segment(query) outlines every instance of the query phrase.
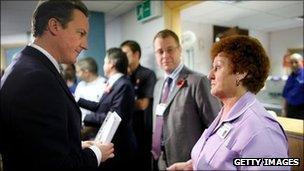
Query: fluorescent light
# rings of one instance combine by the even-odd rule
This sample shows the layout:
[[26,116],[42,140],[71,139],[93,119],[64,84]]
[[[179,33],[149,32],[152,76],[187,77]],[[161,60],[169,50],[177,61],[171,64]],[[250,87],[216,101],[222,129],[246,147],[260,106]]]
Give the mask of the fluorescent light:
[[228,0],[224,1],[217,1],[219,2],[229,4],[233,4],[238,3],[244,1],[242,0]]
[[219,1],[219,2],[228,4],[232,4],[240,1],[241,0],[228,0],[226,1]]

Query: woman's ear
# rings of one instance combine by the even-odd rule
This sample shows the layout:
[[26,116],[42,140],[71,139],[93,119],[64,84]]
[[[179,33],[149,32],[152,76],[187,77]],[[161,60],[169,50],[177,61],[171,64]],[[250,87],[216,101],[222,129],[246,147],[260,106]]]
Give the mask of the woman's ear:
[[247,72],[243,72],[245,73],[236,73],[236,79],[240,81],[241,80],[245,78],[247,76]]
[[240,74],[241,73],[236,73],[236,86],[239,86],[241,81],[247,76],[247,72],[242,73]]

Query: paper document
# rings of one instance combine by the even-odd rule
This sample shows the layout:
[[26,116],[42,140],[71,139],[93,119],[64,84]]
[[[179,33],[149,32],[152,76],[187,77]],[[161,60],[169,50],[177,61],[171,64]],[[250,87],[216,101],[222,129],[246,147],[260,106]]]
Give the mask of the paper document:
[[120,123],[122,119],[120,117],[115,111],[113,112],[111,112],[109,111],[97,134],[95,138],[95,141],[98,141],[106,143],[110,143]]

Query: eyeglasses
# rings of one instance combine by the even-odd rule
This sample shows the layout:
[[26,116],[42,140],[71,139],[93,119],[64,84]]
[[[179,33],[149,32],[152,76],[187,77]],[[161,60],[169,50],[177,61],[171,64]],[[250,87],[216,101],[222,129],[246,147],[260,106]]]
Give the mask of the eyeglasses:
[[155,52],[156,55],[163,55],[164,51],[165,52],[169,54],[175,53],[173,52],[178,48],[180,47],[178,46],[175,47],[170,47],[164,50],[160,49],[156,51]]

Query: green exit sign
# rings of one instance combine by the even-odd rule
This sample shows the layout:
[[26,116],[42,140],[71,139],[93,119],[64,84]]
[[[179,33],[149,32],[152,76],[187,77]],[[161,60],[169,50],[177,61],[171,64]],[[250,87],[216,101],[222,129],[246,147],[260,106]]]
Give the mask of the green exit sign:
[[137,20],[140,21],[151,16],[151,1],[149,0],[147,0],[137,6]]
[[138,5],[137,6],[136,10],[137,20],[140,21],[146,21],[155,17],[160,16],[161,6],[161,1],[155,1],[145,0],[145,1]]

